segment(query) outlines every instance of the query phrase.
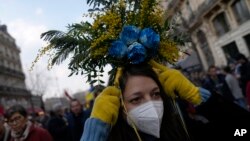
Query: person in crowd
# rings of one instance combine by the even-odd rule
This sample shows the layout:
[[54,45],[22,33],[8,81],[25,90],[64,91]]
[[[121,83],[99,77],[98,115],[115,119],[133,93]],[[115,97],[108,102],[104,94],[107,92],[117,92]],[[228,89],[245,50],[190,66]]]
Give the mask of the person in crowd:
[[6,124],[5,121],[4,117],[4,113],[3,108],[2,110],[0,106],[0,141],[8,141],[10,137],[9,130],[9,129]]
[[28,115],[26,110],[23,106],[19,105],[14,105],[7,109],[5,116],[7,120],[7,123],[10,128],[10,134],[11,136],[9,141],[51,141],[53,140],[51,136],[48,131],[44,129],[33,125],[28,119]]
[[250,63],[247,58],[242,54],[240,53],[236,55],[235,59],[239,65],[238,72],[239,70],[240,77],[239,75],[240,85],[242,89],[243,95],[246,96],[247,83],[250,82]]
[[[70,109],[67,107],[65,107],[64,110],[64,116],[67,117],[70,113]],[[71,100],[74,98],[70,99]]]
[[242,91],[239,85],[239,83],[236,77],[232,75],[231,67],[227,66],[223,68],[224,72],[226,76],[225,75],[225,80],[234,98],[234,102],[243,108],[247,109],[246,99],[245,98],[242,93]]
[[229,100],[234,101],[234,98],[231,91],[228,86],[225,80],[225,75],[222,74],[217,72],[217,67],[213,65],[210,65],[208,69],[207,76],[203,82],[202,87],[208,90],[213,93],[214,92],[215,92],[222,95]]
[[50,118],[51,117],[47,114],[48,113],[44,111],[40,111],[39,113],[38,111],[38,120],[37,118],[38,122],[42,125],[40,126],[44,128],[44,129],[48,129],[48,122]]
[[75,99],[72,99],[70,102],[70,113],[66,116],[69,125],[69,129],[71,134],[71,141],[79,141],[83,132],[83,128],[86,120],[90,115],[91,110],[83,110],[83,107],[79,100]]
[[53,141],[69,141],[71,140],[70,133],[67,120],[66,119],[64,116],[64,112],[62,104],[58,103],[57,103],[53,105],[52,109],[51,116],[48,122],[48,130],[52,136],[53,137]]
[[245,97],[246,97],[247,101],[248,108],[250,111],[250,63],[248,59],[247,60],[246,56],[240,53],[238,53],[235,58],[236,62],[237,60],[237,65],[239,66],[237,70],[238,70],[240,86],[242,88],[242,92]]
[[[81,139],[81,141],[103,141],[110,140],[112,141],[143,140],[143,141],[160,139],[161,140],[165,140],[186,141],[190,139],[181,117],[178,113],[173,100],[170,96],[166,94],[177,92],[181,97],[186,98],[183,94],[189,95],[188,99],[194,104],[199,104],[202,100],[206,101],[210,94],[208,91],[201,88],[198,88],[191,84],[179,71],[173,70],[165,71],[158,77],[150,65],[146,64],[139,64],[137,65],[128,65],[122,70],[122,74],[119,80],[119,84],[120,90],[113,86],[110,86],[104,89],[102,93],[98,96],[95,102],[91,116],[85,123],[85,130]],[[204,95],[201,97],[201,92]]]

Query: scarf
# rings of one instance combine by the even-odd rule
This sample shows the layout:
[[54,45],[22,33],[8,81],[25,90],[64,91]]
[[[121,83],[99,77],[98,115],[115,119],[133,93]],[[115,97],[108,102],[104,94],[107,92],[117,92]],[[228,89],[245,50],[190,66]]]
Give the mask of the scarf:
[[11,136],[14,140],[15,141],[23,141],[28,137],[30,130],[30,129],[32,125],[32,124],[29,120],[26,124],[26,129],[25,127],[24,132],[19,132],[11,131]]

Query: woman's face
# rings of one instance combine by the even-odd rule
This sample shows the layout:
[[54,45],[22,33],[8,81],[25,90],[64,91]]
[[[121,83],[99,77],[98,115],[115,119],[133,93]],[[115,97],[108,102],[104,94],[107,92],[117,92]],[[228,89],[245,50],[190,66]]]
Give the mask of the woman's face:
[[124,103],[126,108],[128,112],[134,108],[140,105],[149,101],[158,101],[162,100],[160,94],[160,89],[156,82],[154,80],[149,77],[143,76],[130,76],[127,81],[124,92],[123,91]]
[[16,113],[12,115],[8,120],[8,124],[11,128],[13,131],[17,132],[21,132],[25,127],[28,119],[26,119],[28,118],[23,116],[19,113]]

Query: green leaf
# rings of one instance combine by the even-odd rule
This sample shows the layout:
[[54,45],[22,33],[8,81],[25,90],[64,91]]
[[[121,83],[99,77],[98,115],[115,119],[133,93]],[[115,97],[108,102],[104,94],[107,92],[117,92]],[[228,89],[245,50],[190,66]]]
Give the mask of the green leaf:
[[93,84],[97,82],[97,80],[94,80],[90,81],[90,84]]
[[103,80],[99,80],[100,83],[104,84],[105,82]]
[[54,38],[59,38],[65,35],[65,33],[61,31],[55,30],[49,30],[49,31],[42,33],[40,37],[41,37],[42,40],[42,37],[44,41],[50,41]]

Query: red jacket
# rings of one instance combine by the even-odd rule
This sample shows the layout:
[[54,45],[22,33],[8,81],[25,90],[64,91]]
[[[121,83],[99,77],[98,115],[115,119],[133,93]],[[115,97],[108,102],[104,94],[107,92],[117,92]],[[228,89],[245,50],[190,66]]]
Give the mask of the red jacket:
[[[47,130],[44,129],[40,127],[35,127],[33,124],[30,129],[30,131],[27,137],[24,141],[53,141],[52,137]],[[10,141],[14,141],[14,138],[11,138]]]

